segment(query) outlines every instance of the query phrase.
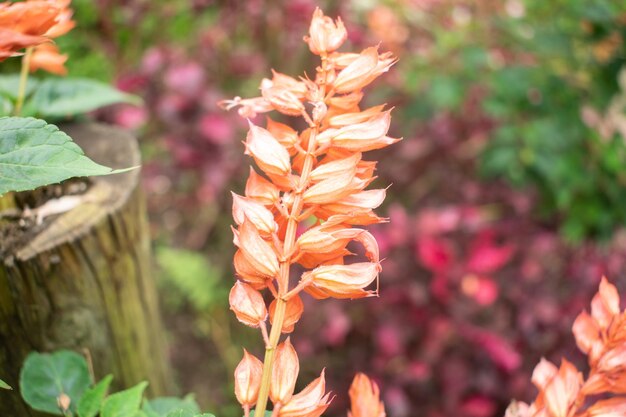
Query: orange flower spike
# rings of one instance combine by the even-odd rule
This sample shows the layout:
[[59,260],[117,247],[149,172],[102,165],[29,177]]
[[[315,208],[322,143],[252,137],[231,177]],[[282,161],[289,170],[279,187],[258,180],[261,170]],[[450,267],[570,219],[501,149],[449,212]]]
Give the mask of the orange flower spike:
[[246,217],[249,219],[259,232],[269,235],[277,231],[277,225],[274,219],[274,214],[261,203],[249,198],[243,197],[231,192],[233,199],[232,214],[235,221],[238,225],[242,224]]
[[235,242],[240,249],[242,254],[250,265],[263,276],[274,277],[277,275],[279,268],[278,260],[276,254],[270,244],[263,240],[254,226],[251,221],[246,218],[242,223],[237,234],[235,232]]
[[245,189],[245,196],[254,199],[265,205],[273,205],[278,202],[280,197],[278,188],[268,180],[261,176],[250,166],[250,172]]
[[[304,310],[304,305],[300,296],[296,295],[287,300],[286,310],[284,320],[282,326],[282,333],[287,334],[293,332],[296,323],[298,322],[302,315]],[[270,323],[273,324],[275,311],[276,307],[276,299],[270,304],[269,311]]]
[[46,43],[36,46],[31,57],[29,69],[31,73],[39,69],[41,69],[53,74],[60,75],[62,76],[67,74],[67,69],[65,68],[65,64],[68,59],[68,54],[60,54],[58,47],[56,45],[49,43]]
[[599,286],[599,290],[592,300],[591,305],[591,314],[601,329],[607,329],[614,317],[620,313],[620,302],[619,295],[614,285],[610,284],[604,276]]
[[249,408],[255,404],[257,400],[261,382],[262,370],[262,363],[258,358],[248,353],[244,348],[244,356],[236,368],[234,373],[235,387],[235,394],[238,401],[246,410],[246,415],[249,411]]
[[340,17],[335,22],[329,17],[325,16],[323,12],[318,8],[315,9],[309,30],[309,36],[304,36],[304,41],[307,42],[312,53],[319,55],[335,51],[344,43],[347,38],[347,31]]
[[302,276],[302,281],[309,282],[312,287],[332,297],[342,299],[352,299],[375,296],[377,292],[364,290],[364,288],[370,285],[378,276],[380,269],[380,265],[376,263],[365,262],[346,265],[322,265],[309,272],[305,272]]
[[280,417],[318,417],[327,409],[331,401],[330,397],[330,393],[325,394],[325,371],[323,370],[320,376],[313,381],[299,393],[293,396],[290,401],[280,408],[278,415]]
[[256,290],[249,285],[240,281],[236,281],[230,292],[229,297],[230,309],[233,310],[238,320],[244,324],[257,329],[263,321],[267,320],[268,313],[267,309],[261,293]]
[[274,404],[286,404],[292,397],[295,387],[296,380],[299,372],[299,362],[297,354],[288,337],[285,341],[277,346],[275,356],[275,361],[272,370],[269,396]]
[[363,373],[358,373],[355,377],[349,390],[349,394],[351,402],[351,409],[348,413],[348,417],[386,417],[386,414],[383,402],[380,399],[379,389],[376,383],[372,381]]
[[249,130],[246,141],[246,154],[251,155],[262,170],[267,173],[284,176],[290,173],[290,158],[286,149],[274,138],[270,132],[263,128],[255,125],[249,122]]

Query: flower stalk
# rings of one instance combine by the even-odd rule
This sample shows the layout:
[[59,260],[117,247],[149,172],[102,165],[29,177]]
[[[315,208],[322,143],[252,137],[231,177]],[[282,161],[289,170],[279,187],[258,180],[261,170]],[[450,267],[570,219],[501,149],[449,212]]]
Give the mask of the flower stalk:
[[18,90],[17,98],[14,113],[15,116],[19,116],[21,113],[25,98],[29,71],[30,71],[30,63],[34,48],[35,47],[28,47],[25,52],[22,58],[21,67]]

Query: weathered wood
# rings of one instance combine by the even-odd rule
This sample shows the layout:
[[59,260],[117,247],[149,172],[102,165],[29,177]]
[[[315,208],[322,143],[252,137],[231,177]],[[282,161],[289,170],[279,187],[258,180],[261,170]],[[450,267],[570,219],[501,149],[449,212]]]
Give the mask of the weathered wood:
[[[49,351],[61,348],[78,350],[89,349],[97,378],[113,372],[118,386],[130,386],[142,380],[149,380],[151,395],[162,395],[169,391],[171,381],[165,349],[164,334],[159,316],[157,295],[150,267],[150,242],[144,200],[139,187],[139,169],[123,174],[93,178],[81,204],[68,212],[45,219],[44,224],[26,231],[11,249],[0,254],[0,378],[17,389],[20,366],[29,351]],[[102,125],[86,124],[63,127],[94,161],[113,167],[139,166],[139,153],[135,139],[125,131]],[[0,416],[24,417],[36,415],[22,403],[17,392],[0,390]]]

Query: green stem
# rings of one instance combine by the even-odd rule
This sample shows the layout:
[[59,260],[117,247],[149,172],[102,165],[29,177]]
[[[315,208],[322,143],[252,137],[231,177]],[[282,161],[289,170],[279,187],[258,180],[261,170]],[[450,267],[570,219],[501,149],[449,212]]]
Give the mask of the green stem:
[[28,77],[30,66],[30,62],[32,55],[34,47],[27,48],[22,60],[17,99],[14,111],[14,116],[19,116],[21,112],[26,94],[26,89]]

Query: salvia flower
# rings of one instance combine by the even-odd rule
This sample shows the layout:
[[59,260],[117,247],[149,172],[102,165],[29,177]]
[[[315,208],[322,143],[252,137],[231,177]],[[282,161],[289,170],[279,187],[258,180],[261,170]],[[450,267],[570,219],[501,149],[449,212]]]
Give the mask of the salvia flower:
[[[243,196],[233,193],[234,243],[238,248],[234,258],[234,267],[239,279],[231,292],[231,308],[241,322],[254,327],[260,327],[266,344],[266,355],[255,414],[265,412],[268,398],[274,403],[274,415],[293,417],[314,417],[323,414],[331,400],[324,387],[324,373],[301,392],[293,395],[299,368],[297,353],[289,339],[280,344],[281,335],[291,333],[303,313],[302,290],[315,298],[353,299],[377,295],[377,288],[372,288],[381,270],[377,240],[363,226],[387,221],[373,212],[385,199],[386,189],[367,189],[375,178],[376,161],[367,161],[366,152],[388,146],[400,140],[389,136],[391,110],[382,105],[361,109],[362,90],[390,68],[397,60],[389,53],[379,53],[377,46],[368,48],[360,53],[337,52],[348,36],[341,18],[334,21],[316,8],[306,40],[310,50],[322,59],[313,77],[293,77],[273,70],[272,78],[260,81],[261,97],[246,99],[238,97],[220,103],[226,109],[239,108],[240,115],[248,118],[274,110],[284,115],[302,117],[305,128],[300,131],[268,117],[265,127],[250,122],[244,152],[251,156],[259,170],[251,168]],[[271,331],[267,335],[263,297],[258,291],[268,289],[273,299],[268,307]],[[347,248],[354,241],[364,248],[364,259],[350,260],[354,254]],[[294,263],[305,269],[299,281],[291,279],[290,269]]]
[[619,296],[615,287],[603,278],[600,285],[598,294],[593,298],[591,305],[591,315],[584,311],[578,317],[573,326],[573,332],[579,347],[588,357],[590,369],[587,379],[573,364],[564,359],[559,368],[543,358],[533,371],[532,382],[540,391],[532,405],[514,401],[507,410],[506,417],[611,417],[623,416],[626,409],[626,384],[626,312],[620,312]]
[[262,363],[258,358],[248,353],[244,348],[244,356],[236,368],[234,373],[235,387],[235,394],[237,399],[247,410],[256,403],[260,386],[262,371]]
[[358,373],[353,380],[349,393],[351,404],[351,409],[348,413],[348,417],[386,417],[386,414],[383,402],[380,399],[380,395],[378,385],[372,381],[363,373]]

